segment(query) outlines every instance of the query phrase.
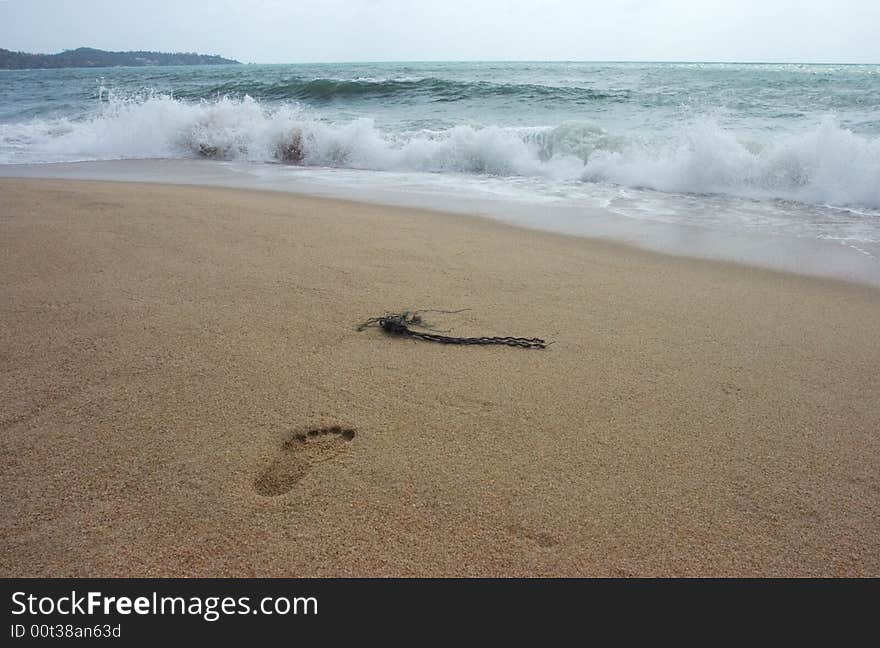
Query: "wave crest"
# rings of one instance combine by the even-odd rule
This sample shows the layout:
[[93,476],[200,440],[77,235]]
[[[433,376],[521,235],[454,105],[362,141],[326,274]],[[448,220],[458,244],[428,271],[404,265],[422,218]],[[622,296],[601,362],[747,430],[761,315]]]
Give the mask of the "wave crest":
[[220,96],[243,97],[249,96],[272,101],[299,101],[312,104],[362,99],[405,100],[448,102],[467,99],[512,98],[529,101],[540,100],[557,100],[581,102],[605,101],[614,102],[627,101],[632,94],[627,90],[620,90],[600,92],[589,88],[532,84],[495,83],[488,81],[460,81],[433,77],[380,79],[374,78],[341,79],[335,78],[305,78],[296,77],[278,81],[262,82],[251,79],[231,82],[178,94],[182,98],[196,100]]

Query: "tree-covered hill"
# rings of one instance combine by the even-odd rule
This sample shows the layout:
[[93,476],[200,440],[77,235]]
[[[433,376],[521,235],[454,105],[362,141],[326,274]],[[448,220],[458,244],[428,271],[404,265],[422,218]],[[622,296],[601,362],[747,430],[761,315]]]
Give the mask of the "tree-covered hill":
[[81,67],[92,68],[96,67],[193,65],[239,64],[239,62],[214,55],[204,55],[193,53],[165,53],[144,51],[114,52],[84,47],[71,50],[67,50],[57,54],[30,54],[22,52],[15,52],[0,48],[0,69],[27,69]]

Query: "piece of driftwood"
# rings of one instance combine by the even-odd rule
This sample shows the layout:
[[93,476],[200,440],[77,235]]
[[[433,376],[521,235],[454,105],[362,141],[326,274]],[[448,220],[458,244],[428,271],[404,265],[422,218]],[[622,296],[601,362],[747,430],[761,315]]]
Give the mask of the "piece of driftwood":
[[[374,326],[381,328],[387,334],[413,338],[444,344],[465,345],[503,345],[515,347],[544,349],[549,344],[542,339],[504,336],[500,337],[456,337],[438,334],[435,329],[425,323],[421,313],[430,312],[455,313],[464,311],[404,311],[400,313],[387,313],[383,316],[370,318],[361,324],[357,330],[361,331]],[[414,326],[425,330],[416,330]]]

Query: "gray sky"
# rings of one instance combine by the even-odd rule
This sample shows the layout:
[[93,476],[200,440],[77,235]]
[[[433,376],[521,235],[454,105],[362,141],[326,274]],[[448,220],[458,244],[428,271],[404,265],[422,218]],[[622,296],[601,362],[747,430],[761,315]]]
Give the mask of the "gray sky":
[[113,50],[194,51],[219,54],[248,62],[372,61],[393,60],[649,60],[847,62],[880,62],[880,0],[548,0],[449,0],[434,2],[387,0],[0,0],[0,48],[51,53],[84,45]]

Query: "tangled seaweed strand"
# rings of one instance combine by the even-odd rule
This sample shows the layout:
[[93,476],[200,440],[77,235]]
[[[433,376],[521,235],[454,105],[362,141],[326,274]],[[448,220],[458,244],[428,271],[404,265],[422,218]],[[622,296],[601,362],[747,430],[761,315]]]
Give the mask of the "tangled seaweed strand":
[[[525,348],[546,348],[547,344],[544,340],[539,338],[501,337],[453,337],[411,329],[412,325],[429,328],[423,321],[420,313],[428,311],[405,311],[399,314],[391,313],[381,317],[371,318],[358,327],[359,332],[371,326],[378,326],[387,334],[409,337],[444,344],[471,345],[502,345]],[[435,312],[461,312],[463,311],[429,311]]]

